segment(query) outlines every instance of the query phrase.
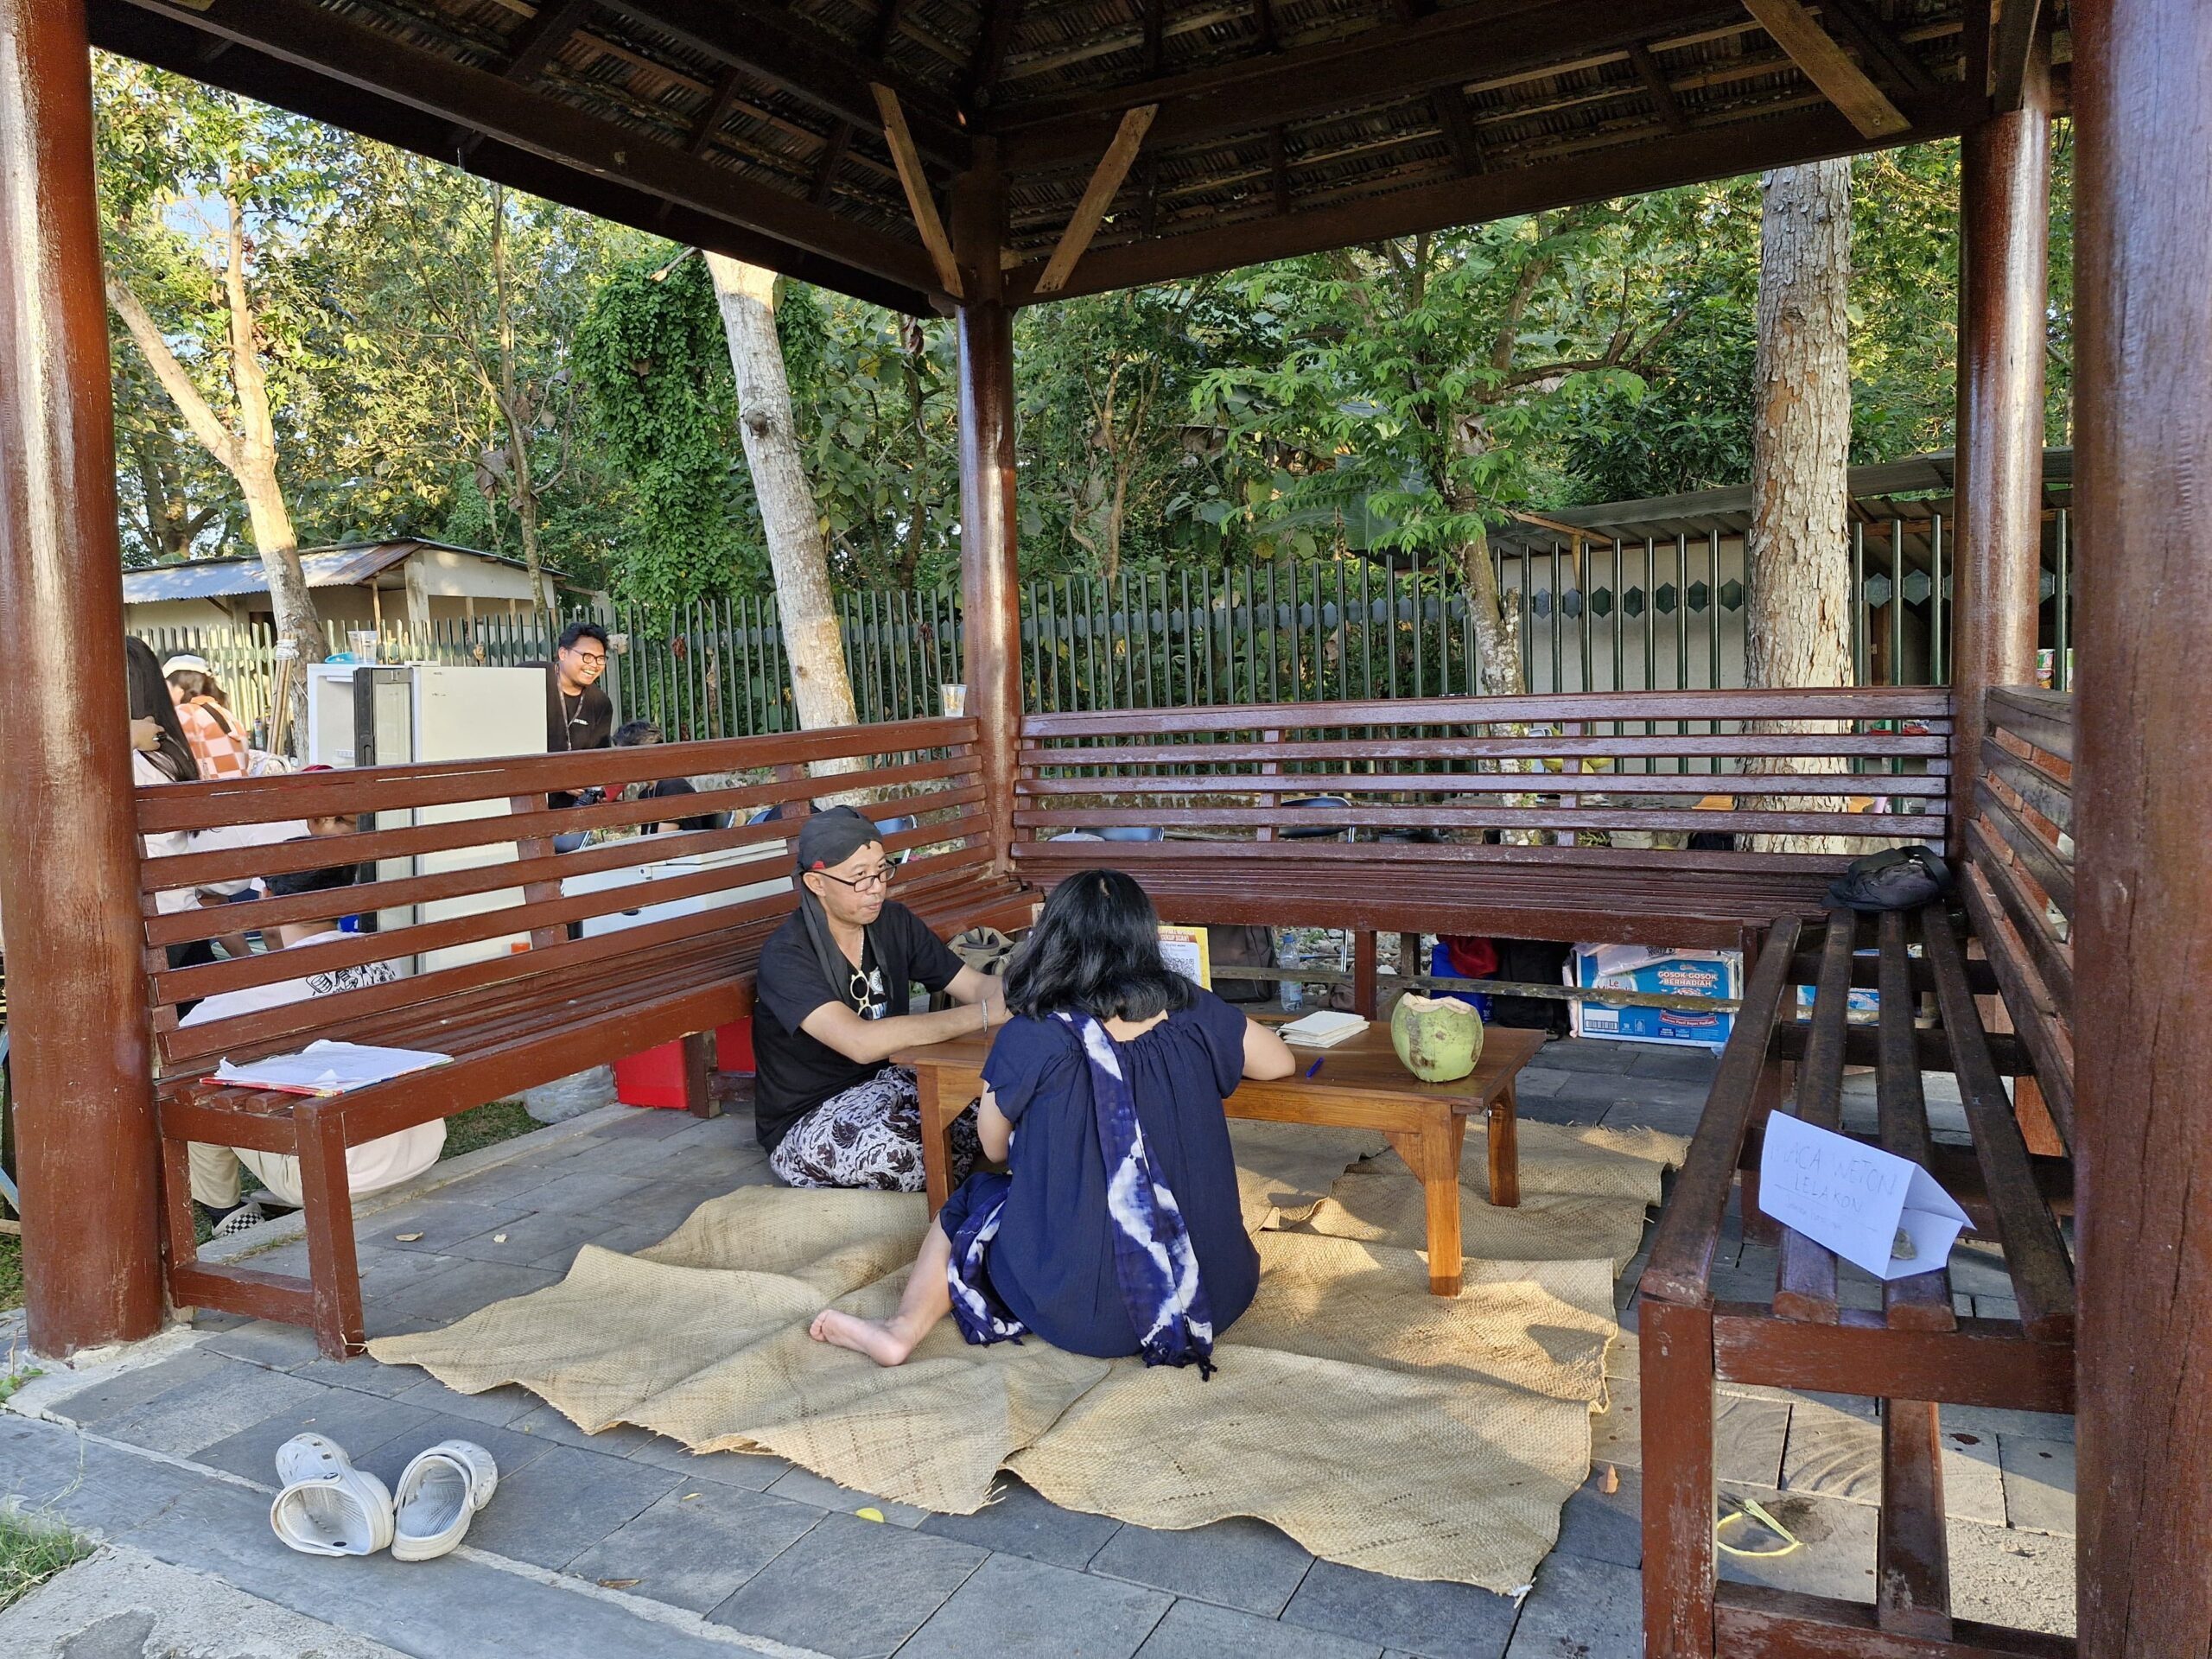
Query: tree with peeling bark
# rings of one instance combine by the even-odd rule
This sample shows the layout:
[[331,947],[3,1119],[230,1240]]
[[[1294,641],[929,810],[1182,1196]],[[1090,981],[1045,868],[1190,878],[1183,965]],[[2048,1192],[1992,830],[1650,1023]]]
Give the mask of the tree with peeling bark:
[[[276,122],[228,95],[133,67],[119,67],[103,79],[100,103],[103,204],[110,232],[107,297],[137,350],[194,437],[236,481],[266,577],[278,635],[304,664],[324,656],[321,626],[302,569],[291,512],[278,474],[279,437],[269,372],[276,306],[257,266],[261,245],[297,232],[287,215],[318,216],[329,201],[327,136],[308,123]],[[289,717],[295,734],[306,729],[305,674],[294,679]],[[166,319],[158,321],[142,289],[161,305]]]
[[[858,719],[830,581],[827,540],[804,466],[776,320],[776,273],[710,252],[705,256],[724,327],[736,387],[738,423],[767,544],[798,719],[803,729],[855,724]],[[857,761],[834,766],[820,762],[824,770],[855,770]]]
[[[1852,683],[1849,570],[1847,560],[1848,464],[1852,421],[1848,304],[1850,276],[1851,162],[1846,159],[1776,170],[1764,175],[1752,437],[1752,516],[1747,536],[1746,683],[1754,687],[1833,687]],[[1831,837],[1757,837],[1764,850],[1829,850]],[[1808,759],[1773,764],[1776,770],[1840,772],[1841,760]],[[1797,811],[1840,810],[1840,797],[1791,801]],[[1814,729],[1822,722],[1772,722],[1777,730]]]

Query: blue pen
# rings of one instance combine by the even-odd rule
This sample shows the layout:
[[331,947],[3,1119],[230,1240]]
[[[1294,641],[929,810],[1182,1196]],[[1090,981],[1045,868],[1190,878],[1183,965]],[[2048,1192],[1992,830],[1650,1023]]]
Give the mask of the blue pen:
[[1317,1058],[1303,1075],[1309,1079],[1314,1077],[1321,1068],[1325,1056],[1321,1058]]

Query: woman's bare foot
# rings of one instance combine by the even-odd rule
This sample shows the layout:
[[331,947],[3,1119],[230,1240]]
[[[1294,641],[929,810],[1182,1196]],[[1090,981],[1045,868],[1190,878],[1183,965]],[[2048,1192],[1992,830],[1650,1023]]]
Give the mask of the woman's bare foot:
[[883,1367],[896,1367],[910,1356],[916,1341],[901,1334],[892,1322],[868,1320],[836,1310],[824,1309],[810,1326],[810,1334],[814,1339],[861,1352]]

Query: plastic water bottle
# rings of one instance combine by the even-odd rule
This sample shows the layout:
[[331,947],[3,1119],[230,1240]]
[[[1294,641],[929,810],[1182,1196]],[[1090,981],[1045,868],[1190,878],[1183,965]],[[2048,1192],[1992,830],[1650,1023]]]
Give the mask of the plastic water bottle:
[[[1294,977],[1279,981],[1281,1005],[1284,1012],[1294,1014],[1303,1011],[1305,1000],[1305,987],[1302,982]],[[1300,953],[1294,941],[1287,936],[1278,946],[1278,966],[1294,970],[1301,965]]]

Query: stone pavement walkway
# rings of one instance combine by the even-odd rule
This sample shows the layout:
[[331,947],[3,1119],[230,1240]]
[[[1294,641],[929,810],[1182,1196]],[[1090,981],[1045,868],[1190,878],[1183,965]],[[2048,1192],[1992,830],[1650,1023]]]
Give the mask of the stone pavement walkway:
[[[822,1654],[842,1659],[1083,1655],[1087,1659],[1256,1654],[1287,1659],[1624,1659],[1639,1652],[1638,1406],[1631,1290],[1641,1260],[1622,1281],[1629,1327],[1610,1357],[1611,1408],[1594,1420],[1596,1470],[1566,1508],[1559,1545],[1522,1601],[1453,1584],[1409,1583],[1316,1560],[1281,1533],[1249,1521],[1168,1534],[1056,1508],[1008,1478],[998,1501],[975,1516],[936,1516],[840,1489],[772,1457],[693,1454],[632,1427],[588,1436],[518,1389],[466,1397],[410,1369],[321,1360],[302,1330],[207,1316],[110,1366],[36,1377],[0,1414],[0,1495],[114,1541],[149,1563],[202,1575],[362,1641],[415,1656]],[[582,1243],[632,1249],[665,1236],[700,1202],[767,1174],[743,1109],[716,1121],[618,1108],[451,1162],[357,1226],[371,1334],[428,1328],[560,1278]],[[1807,1544],[1777,1560],[1725,1560],[1730,1576],[1871,1600],[1879,1432],[1871,1402],[1725,1388],[1719,1436],[1723,1493],[1752,1496]],[[2073,1526],[2071,1419],[1947,1409],[1945,1476],[1959,1611],[2070,1629]],[[415,1451],[452,1434],[488,1446],[501,1465],[501,1490],[458,1555],[430,1564],[310,1559],[278,1546],[266,1525],[275,1447],[305,1428],[330,1435],[389,1483]],[[1519,1088],[1524,1116],[1692,1129],[1713,1065],[1701,1052],[1570,1041],[1548,1046]],[[0,1651],[102,1655],[166,1650],[128,1643],[80,1647],[54,1634],[55,1599],[88,1564],[0,1618]],[[1967,1248],[1953,1268],[1959,1294],[1993,1305],[2008,1287],[2000,1268]],[[1723,1276],[1771,1274],[1771,1262],[1736,1237],[1724,1251]],[[305,1247],[294,1239],[261,1253],[256,1264],[299,1271]],[[260,1651],[209,1630],[210,1654]],[[1872,1090],[1852,1079],[1852,1109],[1872,1116]]]

